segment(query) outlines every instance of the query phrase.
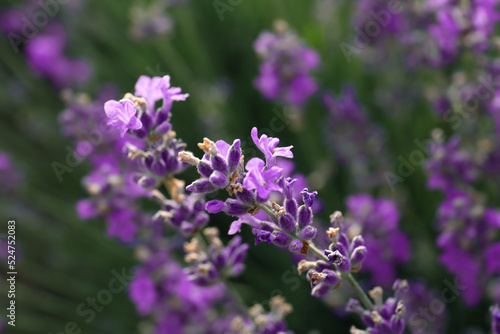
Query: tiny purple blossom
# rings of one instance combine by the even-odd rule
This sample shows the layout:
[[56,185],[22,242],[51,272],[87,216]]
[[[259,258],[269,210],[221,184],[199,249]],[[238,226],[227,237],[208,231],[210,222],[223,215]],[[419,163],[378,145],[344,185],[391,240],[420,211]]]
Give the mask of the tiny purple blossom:
[[181,87],[170,87],[170,76],[166,75],[161,80],[160,84],[160,88],[163,94],[164,98],[164,104],[163,109],[169,112],[173,101],[185,101],[190,94],[181,94]]
[[269,137],[264,134],[258,139],[258,131],[255,126],[250,133],[255,144],[264,154],[266,158],[266,164],[268,168],[276,166],[276,157],[293,158],[293,154],[291,150],[294,146],[280,147],[276,146],[280,143],[278,138]]
[[252,158],[246,165],[246,169],[249,171],[245,178],[243,183],[244,187],[250,190],[256,189],[257,196],[260,201],[265,202],[269,198],[270,192],[275,191],[280,192],[281,189],[274,181],[278,179],[281,175],[282,169],[278,167],[272,167],[269,169],[265,169],[265,165],[264,161],[258,158]]
[[164,96],[160,88],[160,84],[162,79],[161,77],[150,77],[143,75],[139,77],[139,78],[135,86],[135,95],[138,96],[143,97],[147,102],[149,112],[152,113],[154,112],[155,103],[160,100]]
[[104,106],[105,112],[109,119],[107,124],[115,128],[121,129],[120,130],[121,137],[123,137],[129,128],[135,130],[142,128],[142,124],[140,120],[135,116],[137,112],[133,102],[127,99],[123,99],[119,101],[111,100],[106,102]]

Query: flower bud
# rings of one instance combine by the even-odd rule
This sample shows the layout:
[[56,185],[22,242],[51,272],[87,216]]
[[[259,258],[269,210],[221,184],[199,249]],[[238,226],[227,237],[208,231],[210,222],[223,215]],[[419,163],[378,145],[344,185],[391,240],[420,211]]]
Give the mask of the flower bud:
[[211,166],[214,170],[226,175],[229,173],[229,168],[224,158],[219,154],[214,156],[210,158],[211,164]]
[[275,237],[273,241],[272,239],[273,244],[274,244],[279,247],[283,248],[288,247],[288,246],[290,243],[290,237],[286,234],[282,232],[278,231],[274,231],[273,234]]
[[360,246],[355,248],[350,257],[351,264],[354,266],[361,265],[366,258],[367,254],[367,250],[365,246]]
[[312,220],[312,210],[304,205],[301,205],[298,211],[298,223],[299,229],[302,229],[307,226],[311,224]]
[[185,188],[189,191],[192,191],[198,193],[209,193],[214,191],[218,188],[211,184],[209,180],[205,179],[200,179],[195,181],[190,185]]
[[280,217],[279,220],[279,224],[282,229],[287,233],[289,233],[291,234],[296,232],[296,224],[294,218],[288,213],[286,213],[286,214]]
[[226,175],[221,173],[218,171],[214,171],[210,177],[209,179],[212,184],[219,189],[224,188],[228,185],[229,182]]
[[238,166],[239,165],[242,153],[241,150],[241,144],[239,139],[236,139],[231,146],[228,151],[227,156],[227,163],[229,168],[229,172],[233,172]]
[[314,238],[316,234],[317,230],[317,229],[309,225],[310,226],[307,226],[301,230],[299,235],[301,239],[306,240],[310,240]]

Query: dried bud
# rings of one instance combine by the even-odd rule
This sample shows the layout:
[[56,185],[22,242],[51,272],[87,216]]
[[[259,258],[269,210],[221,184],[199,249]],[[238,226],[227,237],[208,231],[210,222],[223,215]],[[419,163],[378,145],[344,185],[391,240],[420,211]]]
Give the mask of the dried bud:
[[193,252],[191,253],[187,253],[184,257],[184,261],[187,263],[191,263],[198,262],[200,257],[198,253]]
[[343,216],[341,212],[340,211],[336,211],[331,215],[330,216],[330,224],[334,226],[335,227],[340,227],[343,221]]
[[364,334],[369,333],[365,331],[357,328],[353,326],[350,329],[350,334]]
[[241,316],[237,316],[232,320],[231,325],[231,330],[234,331],[240,332],[244,327],[244,321],[242,317]]
[[250,317],[254,318],[258,316],[259,315],[263,314],[265,311],[262,305],[258,304],[256,304],[249,308],[248,312],[250,316]]
[[371,316],[371,317],[375,324],[381,323],[383,319],[382,318],[380,315],[377,311],[372,311]]
[[166,211],[162,210],[160,210],[152,217],[153,221],[158,222],[156,221],[168,222],[172,217],[173,216],[171,212]]
[[376,306],[382,307],[383,303],[383,290],[381,287],[377,286],[368,292],[369,296],[374,300]]
[[272,202],[272,209],[274,210],[276,217],[280,217],[284,215],[286,212],[284,207],[279,205],[275,202]]
[[202,276],[207,278],[212,268],[212,264],[210,263],[201,263],[203,264],[199,264],[197,268],[197,272]]
[[284,318],[285,316],[293,311],[293,309],[292,305],[288,304],[282,296],[274,296],[270,301],[270,305],[271,311],[275,318],[280,320]]
[[193,252],[198,253],[200,250],[198,239],[194,238],[192,238],[190,242],[185,242],[183,246],[184,246],[184,251],[187,253],[191,253]]
[[328,237],[331,241],[333,245],[336,245],[338,241],[340,233],[340,229],[338,228],[334,228],[330,227],[327,231],[326,234],[327,232]]
[[319,263],[305,260],[301,260],[298,264],[298,271],[299,275],[305,272],[315,268],[318,264]]
[[187,163],[193,166],[198,166],[200,163],[200,159],[196,158],[193,154],[193,153],[185,151],[182,151],[178,153],[179,159],[179,161]]
[[203,143],[199,143],[198,146],[201,149],[206,153],[210,154],[211,156],[215,156],[218,154],[218,150],[214,142],[205,137]]

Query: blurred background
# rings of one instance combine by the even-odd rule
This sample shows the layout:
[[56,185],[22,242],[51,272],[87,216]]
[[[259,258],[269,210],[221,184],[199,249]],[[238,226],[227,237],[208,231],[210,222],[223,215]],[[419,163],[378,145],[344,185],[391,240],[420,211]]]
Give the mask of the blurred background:
[[[112,302],[95,315],[95,320],[87,324],[76,311],[78,305],[107,287],[114,271],[129,270],[137,264],[133,249],[105,235],[105,223],[98,219],[80,220],[75,209],[77,201],[88,196],[80,183],[91,167],[85,160],[58,176],[53,162],[64,164],[75,142],[63,135],[60,118],[72,93],[84,93],[87,99],[96,100],[106,85],[114,86],[117,98],[132,90],[139,76],[161,76],[169,74],[173,85],[190,94],[187,101],[174,105],[172,123],[177,134],[196,155],[200,153],[196,145],[204,137],[229,141],[239,137],[248,143],[251,128],[257,126],[261,134],[268,131],[277,116],[285,125],[269,134],[280,138],[281,145],[293,145],[297,172],[306,175],[310,188],[317,190],[323,207],[316,217],[327,224],[329,215],[335,210],[345,211],[347,196],[360,193],[387,198],[396,203],[401,214],[399,229],[410,236],[411,260],[397,267],[398,277],[418,279],[437,292],[445,288],[444,279],[454,280],[438,261],[436,209],[443,197],[440,192],[428,189],[422,163],[393,188],[387,183],[384,172],[396,172],[401,156],[406,160],[417,147],[414,140],[428,140],[434,128],[441,127],[448,136],[453,130],[434,111],[429,100],[444,74],[434,75],[434,68],[413,69],[406,66],[405,55],[396,45],[380,44],[384,55],[368,49],[347,59],[339,44],[353,40],[353,18],[357,7],[348,1],[321,0],[292,2],[283,0],[263,1],[216,1],[60,0],[45,21],[42,16],[31,37],[21,41],[10,38],[5,32],[0,39],[0,151],[9,153],[15,174],[2,173],[5,179],[20,178],[13,187],[5,187],[0,199],[1,232],[6,233],[5,221],[15,219],[17,223],[17,315],[15,328],[4,324],[1,331],[7,333],[64,333],[68,321],[75,321],[84,333],[138,333],[140,320],[126,292],[114,294]],[[235,279],[235,285],[248,305],[268,300],[273,294],[281,294],[294,306],[294,313],[287,318],[288,328],[298,333],[347,333],[352,323],[359,324],[359,320],[332,310],[335,300],[325,301],[310,297],[309,282],[290,273],[296,269],[285,252],[270,251],[273,245],[251,246],[244,274]],[[312,74],[321,89],[302,107],[266,100],[252,84],[259,73],[259,59],[252,45],[263,30],[271,30],[277,18],[286,21],[308,47],[317,51],[322,62]],[[375,184],[361,180],[356,171],[364,166],[342,163],[337,151],[343,147],[349,152],[351,140],[347,135],[344,143],[332,144],[332,130],[337,124],[321,96],[327,91],[338,97],[348,85],[354,89],[356,98],[372,125],[383,130],[380,139],[387,157],[377,168],[368,168],[367,175],[384,180]],[[39,68],[34,69],[28,46],[39,36],[53,29],[65,34],[64,54],[70,59],[82,60],[63,69],[75,76],[59,81]],[[455,315],[447,328],[447,333],[462,333],[467,328],[488,331],[488,301],[466,311],[462,300],[447,305],[448,312]],[[0,4],[1,24],[7,26],[40,11],[47,1],[34,2],[5,0]],[[210,224],[226,232],[230,219],[216,214]],[[488,204],[498,201],[497,190],[486,182],[482,186],[488,193]],[[468,66],[475,60],[468,58],[440,71],[445,72]],[[0,304],[5,311],[7,283],[2,276]],[[52,50],[61,46],[44,40],[37,42]],[[189,182],[197,177],[191,169],[182,175]],[[254,244],[249,230],[243,230],[244,241]],[[18,16],[4,14],[16,8],[25,14]],[[1,275],[7,270],[3,260],[0,264]]]

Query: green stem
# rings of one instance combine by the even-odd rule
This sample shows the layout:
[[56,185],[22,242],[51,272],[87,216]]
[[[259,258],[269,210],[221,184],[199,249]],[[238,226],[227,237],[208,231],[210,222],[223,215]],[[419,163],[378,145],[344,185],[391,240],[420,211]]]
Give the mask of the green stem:
[[364,291],[350,272],[346,272],[348,273],[342,273],[342,277],[346,279],[351,285],[354,290],[360,299],[365,308],[371,311],[375,310],[374,309],[374,306],[370,299],[366,294]]
[[[370,310],[370,311],[374,310],[374,306],[370,299],[355,279],[350,272],[346,273],[342,273],[342,278],[346,279],[352,287],[358,296],[358,297],[366,309]],[[309,250],[310,250],[323,260],[326,262],[330,261],[328,259],[312,242],[309,246]],[[278,220],[272,211],[267,205],[263,204],[261,207],[269,216],[272,220],[273,219],[277,224]],[[291,235],[280,229],[278,229],[282,232],[293,238],[296,238],[296,236]],[[332,266],[333,269],[333,263]]]

